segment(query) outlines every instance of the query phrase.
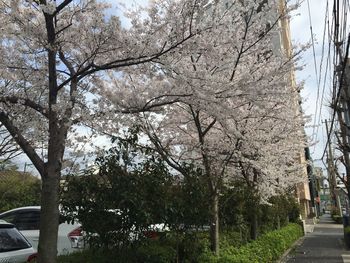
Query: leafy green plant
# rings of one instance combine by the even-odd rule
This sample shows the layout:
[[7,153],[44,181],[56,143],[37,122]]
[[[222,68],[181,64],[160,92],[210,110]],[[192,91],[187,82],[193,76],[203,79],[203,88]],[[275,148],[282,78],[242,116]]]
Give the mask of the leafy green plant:
[[343,218],[342,220],[342,216],[336,214],[332,216],[332,219],[338,224],[342,224]]
[[350,226],[346,226],[344,229],[344,241],[347,248],[350,248]]
[[145,238],[143,233],[148,231],[152,225],[162,223],[171,228],[174,232],[181,233],[207,224],[208,220],[206,181],[203,180],[201,170],[196,168],[192,165],[183,165],[184,169],[188,169],[188,176],[181,178],[175,177],[169,170],[165,162],[154,152],[137,144],[137,130],[132,130],[127,138],[114,140],[118,144],[96,160],[94,169],[86,170],[84,174],[79,176],[69,176],[61,196],[61,204],[66,217],[69,221],[76,220],[82,223],[82,227],[87,233],[88,241],[93,248],[114,248],[121,249]]
[[[228,245],[226,241],[226,246],[221,249],[220,253],[220,257],[216,257],[209,249],[208,233],[196,233],[191,235],[185,234],[176,237],[174,233],[168,235],[162,240],[148,240],[134,247],[127,247],[122,250],[110,249],[92,249],[66,256],[59,256],[59,263],[76,263],[80,262],[93,263],[127,262],[132,263],[166,263],[179,262],[190,263],[194,262],[207,263],[262,263],[275,262],[295,241],[303,235],[301,226],[297,224],[291,224],[278,230],[267,233],[261,236],[257,240],[236,248],[235,244]],[[182,255],[178,252],[179,246],[182,246]]]
[[175,249],[169,245],[165,245],[160,242],[156,241],[148,241],[137,249],[137,252],[138,262],[149,263],[168,263],[175,262],[177,254]]
[[349,234],[350,234],[350,226],[348,226],[344,228],[344,233]]
[[125,250],[123,254],[120,254],[120,251],[107,250],[103,249],[88,249],[83,251],[74,253],[67,255],[62,255],[58,257],[58,263],[83,263],[81,262],[88,263],[119,263],[132,262],[136,262],[135,255],[134,251],[129,250]]
[[275,261],[299,238],[303,235],[302,229],[300,225],[294,223],[275,231],[269,232],[259,237],[257,240],[239,248],[231,246],[221,250],[220,257],[213,256],[210,252],[206,252],[201,255],[201,262],[212,263],[250,263],[254,262],[258,263],[262,262],[266,263]]
[[6,211],[18,207],[27,206],[40,205],[41,182],[39,178],[27,173],[20,172],[15,170],[4,170],[0,172],[0,212]]

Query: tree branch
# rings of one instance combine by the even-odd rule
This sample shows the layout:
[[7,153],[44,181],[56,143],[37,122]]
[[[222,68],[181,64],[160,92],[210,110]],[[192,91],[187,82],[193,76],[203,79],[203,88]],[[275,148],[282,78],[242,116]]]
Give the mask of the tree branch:
[[205,136],[208,131],[213,127],[216,122],[216,117],[203,132],[203,136]]
[[159,52],[148,56],[131,57],[123,59],[115,60],[101,65],[97,65],[93,63],[91,63],[84,68],[78,71],[72,76],[64,81],[58,86],[57,90],[60,90],[74,78],[77,78],[79,81],[85,77],[99,71],[119,68],[142,64],[153,61],[164,55],[182,44],[192,37],[198,33],[193,33],[184,38],[180,41],[166,49],[162,48]]
[[45,164],[43,161],[36,152],[35,150],[23,136],[21,132],[18,129],[12,122],[8,116],[8,115],[3,112],[0,112],[0,122],[5,126],[7,130],[11,135],[24,152],[32,162],[41,175],[42,176],[46,175],[45,174]]
[[61,4],[56,7],[56,11],[54,12],[53,16],[57,15],[62,9],[72,2],[74,1],[72,0],[64,0]]
[[14,96],[6,96],[4,97],[0,97],[0,102],[5,103],[18,104],[29,107],[30,108],[38,112],[44,116],[44,117],[48,118],[48,109],[47,109],[41,105],[27,98],[21,98]]

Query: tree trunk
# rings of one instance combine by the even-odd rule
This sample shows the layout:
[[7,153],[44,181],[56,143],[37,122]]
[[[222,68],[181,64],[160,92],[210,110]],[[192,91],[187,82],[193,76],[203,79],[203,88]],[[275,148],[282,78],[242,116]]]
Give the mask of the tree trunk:
[[210,237],[211,251],[215,253],[217,255],[219,255],[219,196],[216,190],[213,194],[211,202],[210,225]]
[[38,253],[38,263],[57,263],[57,244],[59,220],[59,203],[60,181],[63,155],[65,148],[65,141],[67,130],[59,127],[58,122],[51,121],[49,131],[48,160],[45,166],[44,173],[42,176],[41,207],[40,230]]
[[256,240],[258,235],[258,220],[257,209],[256,205],[253,205],[252,209],[253,215],[252,213],[251,220],[250,235],[252,240]]
[[58,206],[59,202],[59,193],[60,173],[60,169],[48,167],[47,176],[42,178],[41,206],[40,227],[40,233],[38,251],[38,263],[57,263],[57,240],[58,236],[59,214],[59,210]]
[[276,219],[277,221],[277,228],[278,230],[281,228],[281,224],[280,220],[281,222],[280,217],[278,214]]
[[[349,209],[349,211],[346,212],[350,213],[350,184],[349,180],[348,182],[347,180],[345,186],[347,191],[347,195],[349,202],[347,206],[348,206],[347,209]],[[350,178],[350,177],[346,177],[349,178]]]

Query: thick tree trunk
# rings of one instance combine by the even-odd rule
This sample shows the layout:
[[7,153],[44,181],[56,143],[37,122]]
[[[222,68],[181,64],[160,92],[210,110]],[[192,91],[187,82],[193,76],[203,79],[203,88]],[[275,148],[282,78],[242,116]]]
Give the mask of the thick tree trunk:
[[47,177],[43,177],[42,181],[41,204],[40,232],[38,252],[38,263],[56,263],[57,251],[57,239],[58,235],[59,215],[59,211],[58,207],[59,201],[59,192],[60,170],[53,169],[49,167]]
[[62,159],[65,147],[65,140],[68,127],[65,129],[61,129],[54,117],[50,121],[48,155],[48,162],[46,163],[39,157],[35,150],[26,140],[19,131],[13,124],[8,116],[4,113],[0,114],[0,120],[5,126],[13,137],[30,159],[40,173],[42,181],[41,204],[40,233],[38,251],[38,263],[56,263],[57,251],[57,242],[59,218],[59,212],[58,208],[59,202],[59,194],[60,178]]
[[48,160],[45,166],[45,170],[42,176],[41,208],[40,229],[38,256],[38,263],[57,263],[57,243],[59,219],[59,203],[60,181],[61,176],[62,160],[65,147],[65,141],[67,130],[60,128],[55,121],[50,122],[49,133],[50,133],[48,151]]
[[215,253],[217,255],[219,255],[219,197],[217,192],[215,192],[212,197],[211,204],[211,209],[210,217],[211,215],[210,222],[210,237],[211,251]]

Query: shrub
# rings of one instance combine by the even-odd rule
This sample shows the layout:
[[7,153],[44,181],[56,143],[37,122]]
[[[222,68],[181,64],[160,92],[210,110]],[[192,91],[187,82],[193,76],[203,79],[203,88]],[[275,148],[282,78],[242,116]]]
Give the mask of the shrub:
[[11,209],[24,206],[35,205],[40,205],[41,182],[40,179],[28,173],[25,173],[13,170],[5,170],[0,172],[0,213]]
[[339,212],[339,210],[337,208],[333,207],[332,206],[330,213],[332,218],[334,215],[340,215]]
[[176,250],[172,247],[168,245],[165,245],[160,242],[156,241],[150,241],[145,244],[141,246],[137,249],[137,253],[138,261],[136,262],[151,263],[170,263],[175,261],[176,259]]
[[[188,263],[192,262],[209,263],[266,263],[276,261],[297,239],[303,235],[302,228],[299,224],[291,224],[279,230],[270,232],[259,237],[257,240],[237,248],[235,243],[228,245],[229,239],[235,240],[235,237],[228,237],[224,243],[220,252],[220,257],[216,257],[209,249],[209,246],[207,233],[199,233],[191,235],[185,234],[171,235],[162,240],[148,240],[141,244],[135,247],[125,247],[121,250],[111,249],[105,250],[101,249],[89,250],[67,256],[60,256],[58,262],[61,263],[97,263],[123,262],[136,263],[164,263],[181,262]],[[182,250],[181,254],[178,250]]]
[[279,258],[295,241],[303,235],[302,229],[300,225],[293,223],[279,230],[273,231],[263,235],[258,238],[257,240],[239,248],[234,247],[230,246],[221,250],[220,257],[217,258],[207,251],[200,256],[201,262],[208,263],[248,263],[273,262]]
[[233,228],[225,228],[220,234],[220,248],[225,248],[230,246],[239,247],[242,245],[246,244],[245,240],[242,240],[242,234],[235,229]]
[[332,216],[332,219],[338,224],[342,224],[342,220],[343,220],[341,216],[336,214]]
[[127,262],[136,262],[129,258],[132,256],[130,252],[132,251],[124,251],[124,253],[129,253],[130,255],[126,255],[126,254],[121,255],[120,252],[115,251],[111,250],[97,249],[91,249],[89,250],[85,250],[80,252],[76,252],[68,255],[62,255],[58,257],[58,263],[82,263],[80,262],[89,263],[109,263],[113,262],[116,263],[124,263],[127,258]]
[[348,249],[350,248],[350,226],[348,226],[344,228],[344,240],[345,244]]
[[[94,248],[118,249],[122,246],[126,247],[131,245],[136,237],[142,239],[143,233],[152,230],[151,226],[157,223],[162,223],[176,231],[189,227],[207,225],[208,221],[208,195],[206,190],[207,186],[200,169],[196,169],[193,165],[182,164],[188,175],[184,178],[175,178],[170,171],[165,161],[156,153],[137,146],[137,134],[132,133],[125,139],[119,140],[116,147],[112,148],[96,160],[94,168],[86,170],[81,176],[66,176],[66,184],[62,191],[60,203],[68,221],[79,221],[82,225],[84,232],[89,233],[86,239],[90,246]],[[95,172],[98,166],[98,173]]]
[[344,233],[346,234],[350,234],[350,226],[348,226],[344,228]]
[[168,245],[165,245],[160,242],[156,241],[149,241],[137,247],[123,247],[123,249],[90,249],[68,255],[63,255],[58,257],[58,263],[80,263],[82,262],[87,263],[123,263],[127,262],[132,263],[170,263],[175,261],[176,257],[176,253],[175,249]]

